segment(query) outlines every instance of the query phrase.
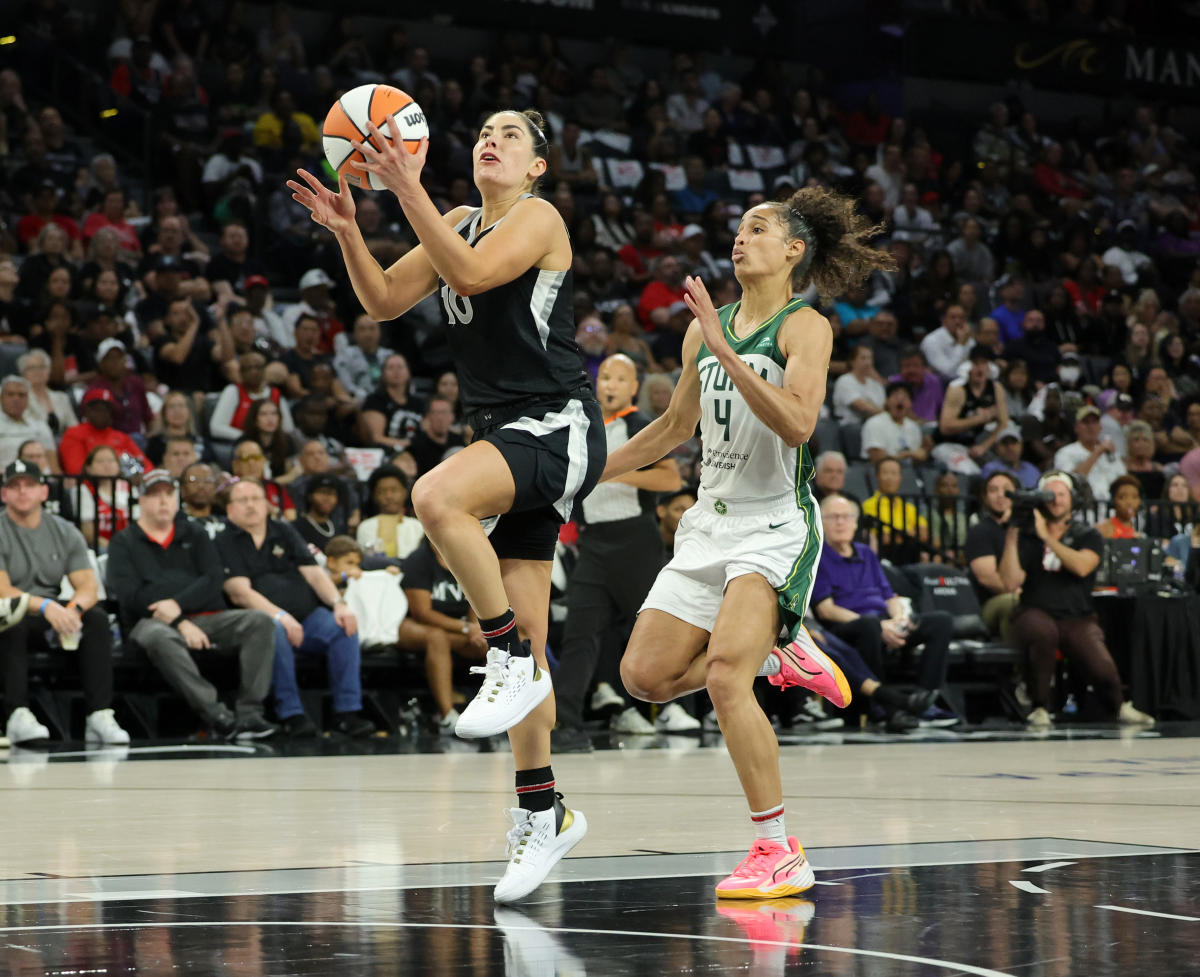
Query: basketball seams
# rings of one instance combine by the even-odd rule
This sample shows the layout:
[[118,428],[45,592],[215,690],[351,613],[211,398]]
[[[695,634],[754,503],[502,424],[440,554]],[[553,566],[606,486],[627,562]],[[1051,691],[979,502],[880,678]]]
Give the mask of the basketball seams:
[[[352,146],[355,141],[377,149],[381,148],[365,129],[367,119],[375,125],[389,142],[400,141],[409,153],[415,153],[428,131],[428,126],[415,99],[406,92],[389,85],[378,84],[364,85],[343,94],[327,113],[322,129],[326,159],[336,172],[358,188],[384,190],[371,173],[348,172],[349,163],[363,161],[363,154]],[[415,108],[422,116],[412,128],[419,134],[416,138],[405,138],[406,127],[402,124],[396,133],[390,132],[389,119]]]

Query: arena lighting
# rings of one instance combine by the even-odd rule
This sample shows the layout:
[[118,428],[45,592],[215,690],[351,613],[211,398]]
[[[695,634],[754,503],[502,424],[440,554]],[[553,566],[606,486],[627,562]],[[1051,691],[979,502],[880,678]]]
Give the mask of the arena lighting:
[[13,44],[16,43],[16,35],[7,35],[0,37],[0,46]]
[[115,108],[108,108],[100,112],[100,119],[107,119],[117,116],[119,110]]

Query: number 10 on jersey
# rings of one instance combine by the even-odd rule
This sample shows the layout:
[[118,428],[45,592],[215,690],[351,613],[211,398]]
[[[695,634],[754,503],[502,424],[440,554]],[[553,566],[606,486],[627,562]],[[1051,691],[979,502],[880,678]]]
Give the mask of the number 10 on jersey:
[[441,298],[448,318],[448,325],[453,326],[457,324],[465,325],[470,323],[473,318],[473,308],[469,297],[461,296],[454,292],[448,284],[442,284],[440,291]]

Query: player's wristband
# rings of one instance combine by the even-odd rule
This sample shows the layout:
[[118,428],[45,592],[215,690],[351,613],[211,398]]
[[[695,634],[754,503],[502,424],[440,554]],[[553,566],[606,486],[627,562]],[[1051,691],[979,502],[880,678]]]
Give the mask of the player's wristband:
[[49,598],[44,598],[39,608],[39,614],[44,616],[47,606],[54,602]]

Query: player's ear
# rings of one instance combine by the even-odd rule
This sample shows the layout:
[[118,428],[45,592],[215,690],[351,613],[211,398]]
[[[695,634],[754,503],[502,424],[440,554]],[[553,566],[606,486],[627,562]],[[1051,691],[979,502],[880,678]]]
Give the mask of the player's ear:
[[531,178],[536,179],[544,175],[548,167],[548,162],[545,157],[537,156],[533,161],[528,171]]

